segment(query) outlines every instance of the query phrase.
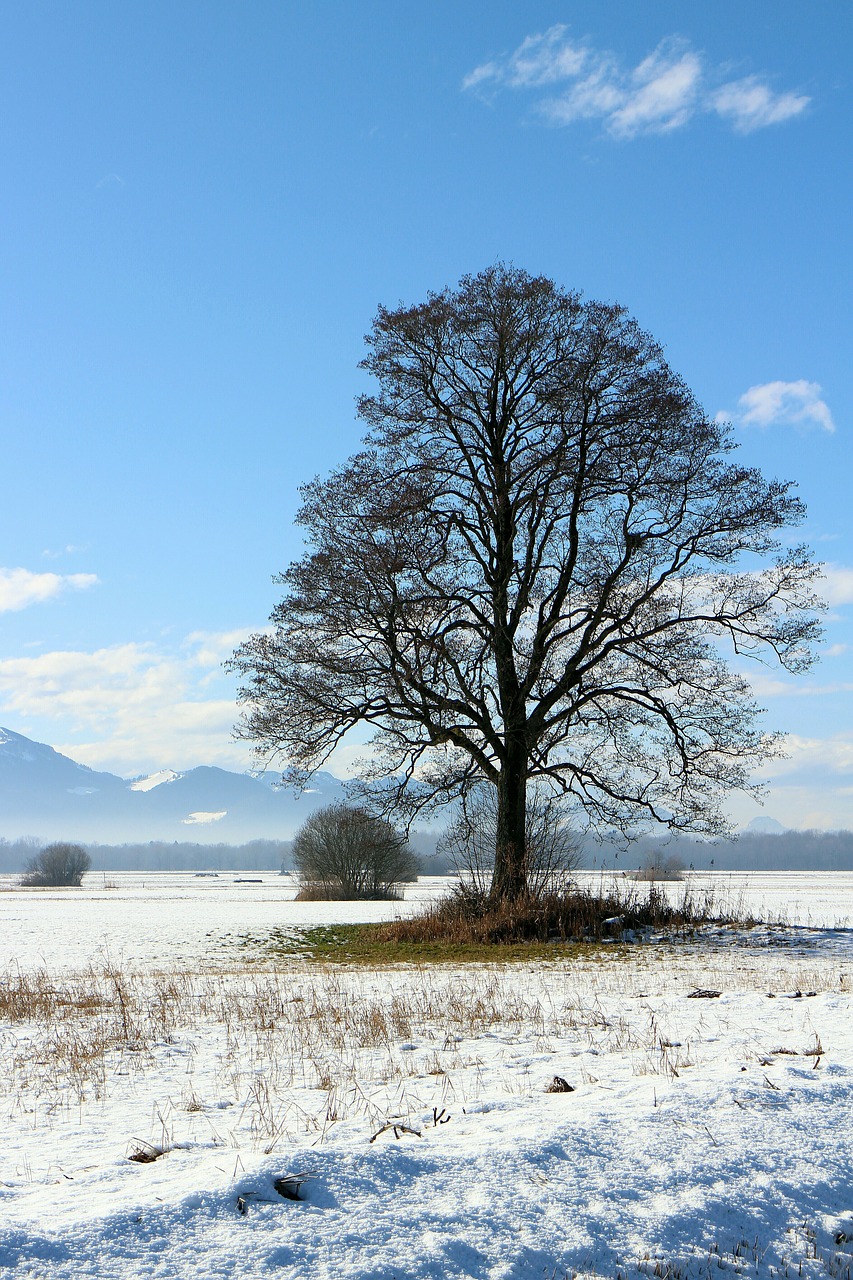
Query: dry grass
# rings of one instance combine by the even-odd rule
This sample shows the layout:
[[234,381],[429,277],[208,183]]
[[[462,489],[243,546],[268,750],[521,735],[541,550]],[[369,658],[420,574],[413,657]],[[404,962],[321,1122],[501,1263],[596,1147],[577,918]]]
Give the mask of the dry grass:
[[441,941],[455,945],[498,946],[523,943],[574,942],[598,942],[608,938],[624,938],[649,930],[673,932],[684,936],[707,924],[744,927],[754,923],[745,913],[718,903],[710,892],[695,894],[687,887],[677,902],[673,902],[653,884],[644,892],[634,886],[593,889],[571,886],[568,890],[529,900],[492,904],[486,896],[462,884],[419,916],[371,928],[378,941],[422,945]]
[[[287,967],[144,974],[107,965],[76,975],[13,972],[0,979],[0,1072],[6,1083],[1,1105],[9,1119],[52,1125],[57,1114],[109,1096],[150,1097],[150,1131],[137,1121],[124,1138],[170,1151],[198,1127],[216,1143],[267,1151],[306,1133],[321,1142],[335,1124],[360,1118],[376,1130],[389,1121],[417,1125],[434,1109],[452,1112],[487,1087],[540,1092],[557,1071],[573,1084],[596,1082],[608,1061],[636,1076],[677,1076],[703,1057],[702,1036],[690,1038],[667,1014],[646,1004],[650,989],[686,996],[700,985],[767,995],[768,973],[780,995],[840,989],[837,968],[784,952],[761,956],[732,947],[678,946],[662,962],[658,947],[604,948],[617,962],[602,962],[601,956],[567,961],[552,947],[553,960],[526,967],[522,982],[516,966],[415,967],[380,970],[334,968],[291,962]],[[748,1049],[756,1065],[791,1043],[775,1037]],[[706,1001],[694,1001],[677,1019],[694,1021],[717,1016]],[[814,1058],[823,1050],[818,1037],[801,1036],[791,1047]],[[526,1074],[517,1069],[518,1045],[532,1063]]]

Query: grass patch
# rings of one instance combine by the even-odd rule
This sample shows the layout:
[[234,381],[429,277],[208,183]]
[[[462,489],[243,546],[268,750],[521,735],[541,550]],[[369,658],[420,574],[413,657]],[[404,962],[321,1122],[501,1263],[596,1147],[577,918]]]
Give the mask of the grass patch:
[[[303,958],[326,964],[377,966],[471,963],[497,963],[555,958],[556,950],[554,942],[505,942],[498,944],[483,941],[436,937],[419,942],[387,936],[388,925],[354,924],[350,925],[325,925],[294,929],[274,929],[260,937],[256,935],[245,937],[240,944],[243,948],[260,949],[271,957]],[[605,951],[611,955],[624,953],[622,948],[604,947],[601,942],[585,940],[571,943],[559,950],[560,955],[584,956]]]
[[262,937],[245,937],[242,947],[260,947],[270,955],[308,958],[325,963],[372,965],[464,963],[497,963],[608,954],[624,954],[628,945],[657,932],[672,938],[688,939],[704,926],[747,928],[756,922],[745,912],[720,906],[709,893],[695,894],[686,889],[675,903],[653,885],[644,890],[633,885],[605,890],[571,889],[527,902],[490,905],[487,898],[461,885],[417,916],[380,924],[341,924],[274,930]]
[[299,902],[360,901],[402,901],[402,894],[399,890],[389,889],[385,892],[369,893],[362,893],[347,889],[339,884],[329,884],[309,882],[301,884],[294,901]]

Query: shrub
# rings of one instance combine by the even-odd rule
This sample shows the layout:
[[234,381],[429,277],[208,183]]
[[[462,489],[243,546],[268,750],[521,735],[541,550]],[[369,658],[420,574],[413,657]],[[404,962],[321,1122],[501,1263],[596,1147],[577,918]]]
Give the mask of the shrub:
[[641,881],[652,882],[661,881],[682,881],[685,868],[684,862],[678,854],[673,854],[665,858],[662,850],[658,849],[649,852],[637,873],[635,878]]
[[399,897],[398,887],[401,882],[417,878],[418,864],[404,837],[388,822],[371,814],[366,809],[334,803],[312,813],[294,837],[292,856],[300,881],[299,900],[342,900]]
[[83,876],[91,868],[91,858],[82,846],[66,842],[58,842],[48,845],[28,861],[21,882],[24,886],[39,887],[80,886]]

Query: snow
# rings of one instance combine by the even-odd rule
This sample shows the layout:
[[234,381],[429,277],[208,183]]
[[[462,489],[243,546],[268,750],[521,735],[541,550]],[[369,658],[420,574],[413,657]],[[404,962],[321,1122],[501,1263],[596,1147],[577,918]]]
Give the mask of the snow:
[[162,784],[174,781],[179,779],[181,775],[170,769],[164,769],[133,781],[130,785],[130,790],[137,791],[147,792]]
[[[115,875],[116,890],[89,876],[81,892],[0,889],[0,964],[6,989],[27,980],[58,999],[51,1015],[0,1023],[3,1140],[0,1146],[0,1270],[11,1276],[55,1278],[362,1277],[486,1277],[490,1280],[562,1280],[566,1276],[711,1278],[720,1274],[848,1278],[853,1261],[853,1017],[853,935],[838,924],[853,913],[853,876],[757,877],[725,887],[777,907],[792,904],[785,927],[605,949],[592,955],[523,965],[413,966],[378,971],[316,966],[296,958],[275,965],[237,943],[270,928],[411,911],[438,886],[421,881],[404,904],[295,904],[289,878],[261,874],[259,885],[173,874]],[[273,1183],[284,1174],[306,1175],[300,1203],[281,1198]],[[165,1152],[149,1164],[127,1158],[147,1144]],[[545,1093],[555,1074],[570,1082],[572,1093]]]

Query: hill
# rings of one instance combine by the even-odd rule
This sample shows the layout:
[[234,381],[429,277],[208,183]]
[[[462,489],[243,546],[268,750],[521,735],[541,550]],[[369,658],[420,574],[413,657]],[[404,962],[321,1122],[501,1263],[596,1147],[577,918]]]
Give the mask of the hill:
[[242,774],[204,765],[180,773],[164,767],[145,778],[125,779],[111,773],[93,770],[44,745],[6,728],[0,728],[0,836],[12,841],[23,836],[114,843],[161,841],[240,844],[259,839],[287,840],[315,808],[344,797],[344,784],[328,772],[318,773],[310,789],[299,794],[277,786],[280,774]]

